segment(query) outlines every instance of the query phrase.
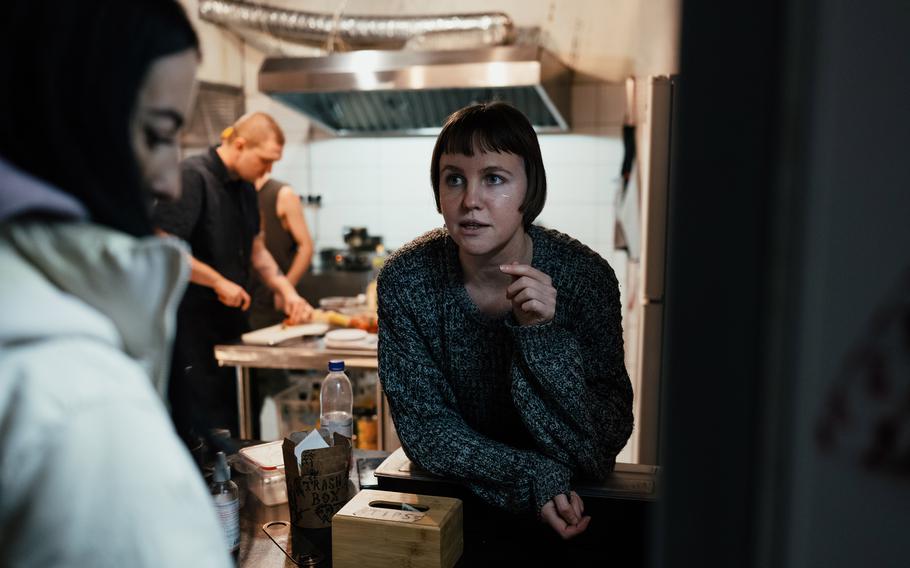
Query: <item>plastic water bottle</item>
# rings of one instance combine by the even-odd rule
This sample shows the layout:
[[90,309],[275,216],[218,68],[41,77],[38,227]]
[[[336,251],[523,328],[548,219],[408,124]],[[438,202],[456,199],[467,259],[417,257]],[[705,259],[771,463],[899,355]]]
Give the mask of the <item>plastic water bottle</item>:
[[210,486],[210,491],[213,497],[218,515],[219,516],[229,551],[234,552],[239,549],[240,540],[239,517],[239,493],[237,485],[230,478],[230,471],[224,452],[217,452],[213,475],[213,481]]
[[323,381],[320,391],[320,419],[322,434],[331,446],[334,442],[334,431],[350,439],[352,438],[353,411],[353,394],[350,380],[344,372],[345,366],[343,360],[330,360],[328,367],[329,372]]

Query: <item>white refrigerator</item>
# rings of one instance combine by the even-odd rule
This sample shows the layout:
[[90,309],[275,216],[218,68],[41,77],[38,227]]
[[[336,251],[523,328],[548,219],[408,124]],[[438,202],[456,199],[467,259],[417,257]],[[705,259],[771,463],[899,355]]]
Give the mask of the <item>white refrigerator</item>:
[[628,184],[618,194],[616,215],[618,239],[628,253],[623,312],[626,363],[634,391],[635,428],[627,446],[617,458],[621,462],[658,465],[661,375],[666,254],[667,210],[670,193],[674,93],[678,83],[676,78],[660,76],[636,78],[627,85],[627,121],[635,126],[635,158]]

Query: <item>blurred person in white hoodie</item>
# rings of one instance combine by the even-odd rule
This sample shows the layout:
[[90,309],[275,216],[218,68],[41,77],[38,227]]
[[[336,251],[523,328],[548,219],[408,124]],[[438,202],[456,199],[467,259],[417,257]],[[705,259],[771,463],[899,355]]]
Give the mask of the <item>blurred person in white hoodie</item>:
[[189,108],[199,56],[198,38],[176,0],[14,0],[4,3],[0,27],[0,74],[5,82],[0,92],[0,435],[0,566],[230,566],[230,558],[211,498],[187,450],[176,435],[164,402],[177,305],[188,282],[189,267],[182,244],[153,237],[149,214],[153,200],[179,196],[178,134]]

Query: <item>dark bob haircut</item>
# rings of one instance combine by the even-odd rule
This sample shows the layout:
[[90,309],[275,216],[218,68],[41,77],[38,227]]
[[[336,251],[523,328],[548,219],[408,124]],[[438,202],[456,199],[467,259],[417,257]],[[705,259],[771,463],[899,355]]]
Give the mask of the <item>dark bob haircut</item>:
[[440,179],[439,164],[443,154],[461,154],[473,157],[475,149],[485,152],[511,153],[523,158],[527,182],[527,191],[519,210],[523,215],[523,224],[526,231],[543,209],[546,198],[546,174],[536,133],[525,115],[507,103],[497,101],[462,108],[448,117],[436,141],[431,162],[431,178],[437,209],[440,213]]
[[0,155],[16,167],[75,197],[85,206],[94,222],[137,236],[151,234],[150,205],[134,150],[130,129],[139,91],[152,64],[158,59],[190,49],[199,51],[198,39],[182,7],[174,0],[5,0],[0,25],[0,73],[5,85],[0,91]]

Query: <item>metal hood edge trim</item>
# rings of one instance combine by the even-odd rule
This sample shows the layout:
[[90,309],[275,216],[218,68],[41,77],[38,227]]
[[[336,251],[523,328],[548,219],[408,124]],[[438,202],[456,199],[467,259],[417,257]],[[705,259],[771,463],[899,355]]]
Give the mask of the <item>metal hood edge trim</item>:
[[539,132],[561,132],[569,129],[572,71],[542,47],[523,45],[451,51],[362,51],[334,54],[322,57],[275,57],[264,60],[259,75],[259,90],[309,116],[324,129],[337,135],[430,135],[437,134],[445,118],[457,109],[472,103],[505,100],[522,110]]

